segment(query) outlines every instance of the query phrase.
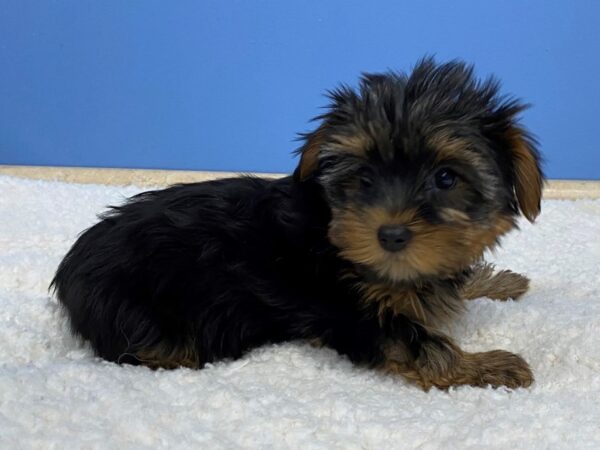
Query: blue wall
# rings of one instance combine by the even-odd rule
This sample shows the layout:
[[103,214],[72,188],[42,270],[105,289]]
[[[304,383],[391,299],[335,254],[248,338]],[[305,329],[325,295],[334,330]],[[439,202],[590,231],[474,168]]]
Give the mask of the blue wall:
[[459,57],[475,63],[480,75],[496,73],[503,81],[506,91],[522,97],[535,106],[525,114],[525,122],[541,140],[549,176],[556,178],[600,178],[600,147],[597,140],[600,111],[600,1],[545,0],[519,1],[284,1],[166,1],[83,0],[63,1],[0,0],[0,163],[260,171],[290,171],[294,165],[291,153],[296,132],[310,130],[309,118],[319,113],[319,107],[326,102],[321,93],[341,81],[353,83],[360,72],[409,68],[423,54],[435,54],[441,60]]

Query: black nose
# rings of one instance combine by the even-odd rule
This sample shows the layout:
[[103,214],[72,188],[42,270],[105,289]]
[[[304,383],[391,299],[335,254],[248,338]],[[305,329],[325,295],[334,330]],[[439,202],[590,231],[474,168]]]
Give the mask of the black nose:
[[382,248],[391,252],[396,252],[404,248],[410,239],[412,235],[411,231],[405,227],[400,225],[384,225],[379,228],[378,235],[379,242]]

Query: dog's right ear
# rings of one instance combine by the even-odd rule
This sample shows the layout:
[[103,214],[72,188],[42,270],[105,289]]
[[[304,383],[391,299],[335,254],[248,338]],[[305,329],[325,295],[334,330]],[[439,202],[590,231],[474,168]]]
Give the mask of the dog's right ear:
[[318,159],[321,148],[325,140],[326,125],[324,122],[313,132],[302,135],[305,143],[296,151],[300,156],[300,162],[294,173],[294,176],[297,181],[303,181],[310,177],[318,168]]

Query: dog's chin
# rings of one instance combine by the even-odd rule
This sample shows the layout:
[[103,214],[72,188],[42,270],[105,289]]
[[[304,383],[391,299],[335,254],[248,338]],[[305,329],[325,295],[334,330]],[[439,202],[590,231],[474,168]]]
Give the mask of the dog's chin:
[[454,276],[457,271],[461,271],[463,267],[428,267],[427,271],[418,268],[413,265],[409,256],[401,252],[397,254],[392,254],[382,259],[375,265],[371,265],[370,270],[372,273],[376,274],[379,279],[394,284],[413,284],[433,279],[448,278]]
[[481,258],[483,254],[458,254],[456,249],[449,248],[442,254],[453,255],[450,259],[441,258],[435,259],[431,253],[422,254],[415,251],[410,245],[405,249],[394,253],[383,250],[371,253],[368,257],[364,257],[353,248],[341,248],[339,252],[340,256],[361,269],[360,271],[368,274],[370,278],[374,278],[380,281],[392,284],[419,284],[428,280],[452,278],[461,273],[466,268]]
[[[393,254],[379,259],[378,264],[372,264],[368,267],[370,271],[383,281],[394,283],[401,283],[414,282],[422,279],[427,275],[422,273],[410,264],[404,256],[400,254]],[[428,274],[428,276],[434,276],[437,274]]]

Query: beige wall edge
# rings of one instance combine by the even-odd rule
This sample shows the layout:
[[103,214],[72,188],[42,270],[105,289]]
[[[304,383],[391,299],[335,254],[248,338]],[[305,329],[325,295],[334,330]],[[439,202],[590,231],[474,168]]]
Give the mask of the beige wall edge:
[[[231,172],[218,172],[171,170],[125,169],[101,168],[62,167],[40,166],[20,166],[0,165],[0,175],[6,175],[32,179],[48,180],[89,184],[129,185],[146,186],[164,186],[175,183],[194,182],[239,175],[239,173]],[[600,181],[562,180],[549,180],[545,188],[544,198],[557,199],[600,198]],[[260,173],[255,175],[267,177],[278,177],[282,174]]]

